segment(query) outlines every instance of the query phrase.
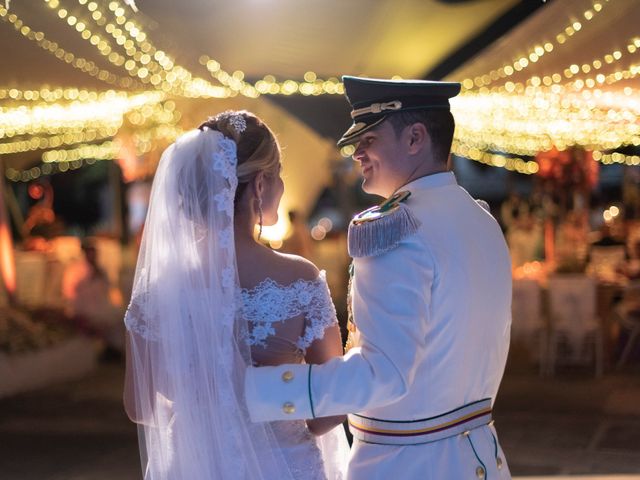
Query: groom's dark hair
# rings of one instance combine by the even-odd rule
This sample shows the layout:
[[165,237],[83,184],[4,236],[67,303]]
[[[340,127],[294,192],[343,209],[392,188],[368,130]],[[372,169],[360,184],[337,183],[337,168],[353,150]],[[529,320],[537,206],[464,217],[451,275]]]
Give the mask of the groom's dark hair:
[[397,137],[406,127],[416,123],[422,123],[425,127],[431,139],[432,151],[433,158],[445,164],[448,162],[450,152],[455,128],[454,118],[449,109],[425,109],[421,110],[415,110],[403,111],[389,115],[388,120],[393,127]]

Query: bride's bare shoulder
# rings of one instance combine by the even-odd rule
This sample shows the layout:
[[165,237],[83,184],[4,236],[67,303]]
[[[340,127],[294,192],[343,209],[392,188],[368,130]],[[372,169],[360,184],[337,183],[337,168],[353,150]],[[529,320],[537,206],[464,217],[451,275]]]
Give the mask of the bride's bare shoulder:
[[281,277],[281,282],[286,283],[291,283],[301,279],[309,281],[315,280],[319,274],[319,270],[314,263],[303,257],[296,255],[282,253],[274,251],[273,262]]

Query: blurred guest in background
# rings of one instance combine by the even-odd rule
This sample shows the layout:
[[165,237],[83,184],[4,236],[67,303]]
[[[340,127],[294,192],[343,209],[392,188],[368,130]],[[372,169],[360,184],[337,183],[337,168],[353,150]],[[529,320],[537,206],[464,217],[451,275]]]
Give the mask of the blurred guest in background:
[[588,255],[588,222],[587,213],[584,211],[573,210],[568,212],[558,227],[556,240],[557,264],[565,267],[572,265],[577,269],[583,269]]
[[542,246],[542,228],[535,216],[528,212],[524,212],[519,214],[516,218],[512,219],[512,223],[507,232],[507,238],[512,260],[512,265],[514,268],[535,260],[539,259]]
[[69,265],[64,274],[63,283],[63,294],[66,301],[68,314],[89,325],[105,342],[107,346],[122,352],[124,345],[124,326],[122,322],[124,307],[112,301],[111,290],[107,275],[97,262],[97,250],[93,240],[85,239],[82,244],[83,258]]
[[500,216],[503,229],[507,231],[515,225],[520,217],[529,213],[530,209],[528,203],[524,200],[515,192],[511,192],[506,200],[502,203],[500,211]]

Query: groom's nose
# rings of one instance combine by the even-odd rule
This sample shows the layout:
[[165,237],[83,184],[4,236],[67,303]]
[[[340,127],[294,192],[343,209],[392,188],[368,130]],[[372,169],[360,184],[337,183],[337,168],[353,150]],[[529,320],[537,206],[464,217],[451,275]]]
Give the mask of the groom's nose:
[[358,145],[355,150],[351,158],[355,161],[361,162],[364,155],[364,153],[365,149],[359,145]]

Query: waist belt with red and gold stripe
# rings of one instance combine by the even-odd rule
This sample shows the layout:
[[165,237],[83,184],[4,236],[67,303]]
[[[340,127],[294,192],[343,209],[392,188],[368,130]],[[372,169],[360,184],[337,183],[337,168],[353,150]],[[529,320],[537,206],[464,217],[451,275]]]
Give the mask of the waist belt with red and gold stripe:
[[444,414],[424,419],[403,421],[385,420],[373,418],[355,414],[349,414],[349,420],[350,430],[354,437],[364,442],[370,443],[392,445],[410,445],[434,442],[460,434],[488,424],[492,421],[492,414],[491,399],[478,400]]

